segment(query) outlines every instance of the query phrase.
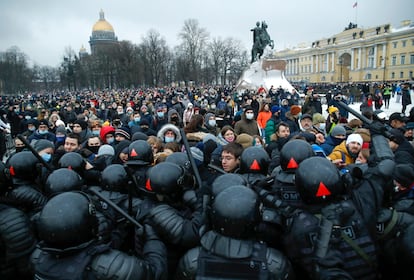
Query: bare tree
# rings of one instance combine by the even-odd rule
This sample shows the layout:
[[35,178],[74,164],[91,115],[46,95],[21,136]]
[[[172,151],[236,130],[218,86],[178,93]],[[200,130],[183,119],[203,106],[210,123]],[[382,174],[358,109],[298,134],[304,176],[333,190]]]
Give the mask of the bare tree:
[[203,51],[206,47],[207,42],[209,35],[205,28],[199,27],[199,22],[195,19],[189,19],[184,22],[184,26],[179,34],[179,37],[182,41],[179,47],[180,52],[179,57],[180,62],[183,63],[183,70],[187,70],[184,76],[197,83],[199,79],[199,75],[201,67],[202,59],[203,55]]
[[171,59],[171,52],[168,47],[164,38],[156,31],[156,30],[152,29],[147,32],[147,36],[142,38],[142,42],[139,47],[141,56],[144,66],[146,73],[146,79],[148,84],[155,86],[159,85],[162,82],[167,82],[167,71],[168,63]]
[[10,94],[14,94],[24,92],[27,88],[31,88],[32,84],[33,72],[28,66],[28,60],[27,55],[20,51],[20,50],[17,46],[13,46],[0,55],[0,79],[3,83],[5,93]]

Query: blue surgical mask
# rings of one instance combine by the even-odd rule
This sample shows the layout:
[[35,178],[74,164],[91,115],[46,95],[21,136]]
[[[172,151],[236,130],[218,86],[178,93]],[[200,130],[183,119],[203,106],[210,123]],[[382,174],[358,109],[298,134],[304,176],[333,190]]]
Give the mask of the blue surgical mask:
[[167,143],[174,142],[175,138],[176,137],[166,136],[165,137],[165,143]]
[[138,123],[139,121],[140,123],[141,118],[140,117],[136,117],[135,119],[134,117],[134,121]]
[[100,135],[100,130],[92,130],[92,134],[98,136]]
[[30,115],[26,115],[25,118],[27,120],[31,119],[31,116]]
[[49,162],[50,161],[52,156],[50,156],[52,155],[47,153],[40,156],[42,157],[44,161]]
[[115,139],[116,138],[111,137],[113,138],[110,138],[106,139],[108,144],[110,144],[114,143]]
[[28,129],[28,130],[33,132],[34,131],[37,129],[35,127],[31,127],[29,128]]
[[64,143],[66,136],[56,136],[56,142],[59,143]]
[[44,135],[48,133],[48,131],[46,130],[38,130],[38,132],[40,135]]
[[157,112],[157,116],[161,118],[165,117],[164,116],[164,112]]

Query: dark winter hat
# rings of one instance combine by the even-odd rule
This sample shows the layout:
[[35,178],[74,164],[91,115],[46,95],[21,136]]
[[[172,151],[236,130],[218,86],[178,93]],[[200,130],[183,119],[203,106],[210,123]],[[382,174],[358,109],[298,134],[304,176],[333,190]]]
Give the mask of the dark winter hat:
[[115,130],[115,136],[118,135],[124,136],[125,138],[129,140],[131,139],[130,130],[128,127],[120,127]]
[[395,112],[391,114],[389,118],[389,122],[391,122],[393,120],[397,120],[402,122],[406,122],[407,121],[407,117],[402,113]]
[[405,140],[404,134],[398,129],[393,129],[389,130],[389,131],[392,136],[392,139],[389,139],[392,141],[398,144],[398,145],[402,144]]
[[140,123],[138,124],[141,126],[145,125],[148,126],[149,126],[149,123],[147,119],[141,119]]
[[67,133],[65,127],[60,126],[56,128],[55,134],[60,134],[67,135]]
[[49,127],[49,122],[47,120],[43,119],[38,121],[38,126],[43,125],[47,125],[45,126]]
[[147,141],[148,139],[148,135],[144,134],[146,133],[140,132],[135,132],[132,136],[132,137],[131,141],[140,140],[142,140]]
[[273,115],[274,113],[280,111],[281,109],[279,106],[275,105],[271,107],[271,111]]
[[309,119],[312,121],[312,116],[309,114],[303,114],[300,119],[300,120],[308,118]]
[[85,120],[79,119],[78,119],[74,121],[73,124],[77,124],[81,126],[82,130],[83,130],[87,129],[88,125],[88,124]]
[[414,183],[414,165],[410,164],[397,164],[395,167],[393,175],[393,179],[399,183],[404,187],[406,188],[410,188]]
[[54,150],[54,145],[51,141],[44,139],[40,139],[36,141],[33,141],[32,145],[34,149],[38,152],[42,151],[43,150],[49,148],[53,148]]
[[408,122],[405,127],[407,129],[414,129],[414,122]]
[[331,131],[330,135],[333,137],[337,137],[338,135],[342,135],[346,136],[346,132],[345,128],[341,125],[336,125]]

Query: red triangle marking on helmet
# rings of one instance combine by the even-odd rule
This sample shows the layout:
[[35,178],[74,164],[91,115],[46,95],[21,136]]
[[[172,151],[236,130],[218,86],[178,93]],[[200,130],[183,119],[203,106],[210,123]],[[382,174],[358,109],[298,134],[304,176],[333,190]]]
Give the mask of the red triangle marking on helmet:
[[292,157],[289,161],[287,167],[289,169],[297,169],[298,167],[298,165],[295,159]]
[[250,170],[261,170],[261,168],[259,164],[256,159],[255,159],[251,165],[250,166]]
[[135,149],[132,149],[131,153],[130,154],[131,157],[135,157],[138,156],[137,151],[136,153]]
[[13,166],[12,165],[9,169],[10,173],[11,176],[15,176],[15,171]]
[[67,168],[71,170],[73,170],[72,166],[68,166]]
[[152,191],[152,188],[150,183],[150,179],[148,178],[146,181],[145,188],[150,191]]
[[316,194],[316,197],[326,196],[331,195],[331,193],[327,187],[325,186],[323,182],[320,182],[318,190]]

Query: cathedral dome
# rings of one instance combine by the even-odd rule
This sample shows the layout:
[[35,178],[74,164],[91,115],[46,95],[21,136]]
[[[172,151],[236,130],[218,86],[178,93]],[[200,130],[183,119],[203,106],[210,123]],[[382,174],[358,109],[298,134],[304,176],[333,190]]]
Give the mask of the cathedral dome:
[[104,15],[104,13],[101,9],[100,14],[100,18],[94,25],[92,29],[92,32],[99,31],[114,32],[114,30],[111,24],[105,20]]

